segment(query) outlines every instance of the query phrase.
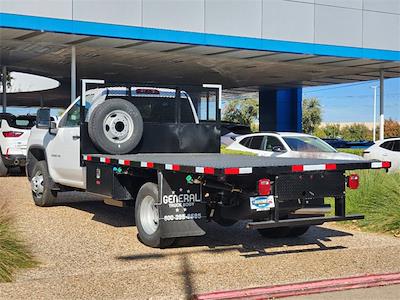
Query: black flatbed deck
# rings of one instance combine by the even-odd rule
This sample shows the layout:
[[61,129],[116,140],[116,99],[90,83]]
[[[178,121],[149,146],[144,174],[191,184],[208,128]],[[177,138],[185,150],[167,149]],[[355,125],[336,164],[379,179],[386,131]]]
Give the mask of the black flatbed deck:
[[250,174],[259,171],[266,172],[272,174],[313,171],[326,170],[346,170],[387,168],[387,164],[378,161],[364,160],[341,160],[306,158],[289,158],[267,157],[210,153],[147,153],[145,154],[111,155],[103,154],[88,154],[83,156],[84,161],[102,163],[114,165],[149,168],[178,171],[190,173],[200,173],[220,175],[222,174],[229,175]]

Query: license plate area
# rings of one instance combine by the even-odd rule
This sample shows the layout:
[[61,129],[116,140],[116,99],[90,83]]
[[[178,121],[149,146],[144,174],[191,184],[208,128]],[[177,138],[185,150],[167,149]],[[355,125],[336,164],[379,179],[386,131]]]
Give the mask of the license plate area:
[[328,197],[334,197],[343,196],[345,189],[345,176],[343,173],[335,172],[315,172],[311,173],[307,173],[291,174],[276,176],[275,181],[275,196],[281,200],[300,199],[308,199]]
[[269,211],[270,209],[275,207],[275,205],[274,196],[270,195],[268,196],[261,196],[251,197],[249,198],[250,202],[250,206],[251,210],[260,211]]

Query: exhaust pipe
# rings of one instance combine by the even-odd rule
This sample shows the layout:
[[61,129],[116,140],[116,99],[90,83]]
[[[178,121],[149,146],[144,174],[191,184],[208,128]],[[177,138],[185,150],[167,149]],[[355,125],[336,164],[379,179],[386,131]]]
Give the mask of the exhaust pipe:
[[14,165],[17,166],[20,164],[20,161],[17,159],[14,160]]

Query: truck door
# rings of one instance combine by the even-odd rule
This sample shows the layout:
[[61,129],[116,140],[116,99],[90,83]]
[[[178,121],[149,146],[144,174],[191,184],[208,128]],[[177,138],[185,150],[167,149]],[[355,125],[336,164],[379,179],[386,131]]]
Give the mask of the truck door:
[[79,188],[85,188],[84,170],[80,165],[80,103],[78,99],[63,116],[59,123],[57,132],[52,141],[49,143],[47,151],[47,157],[49,164],[49,169],[51,177],[57,182],[66,185]]

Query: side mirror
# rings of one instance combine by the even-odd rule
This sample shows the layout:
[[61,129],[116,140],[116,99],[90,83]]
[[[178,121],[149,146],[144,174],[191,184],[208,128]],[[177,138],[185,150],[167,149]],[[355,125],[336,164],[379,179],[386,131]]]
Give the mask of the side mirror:
[[48,108],[44,109],[40,109],[37,111],[36,122],[36,127],[42,129],[50,129],[50,109],[46,109]]
[[284,151],[281,146],[274,146],[272,149],[273,152],[283,152]]
[[58,131],[57,124],[55,121],[51,121],[50,124],[49,133],[53,135],[56,135]]

